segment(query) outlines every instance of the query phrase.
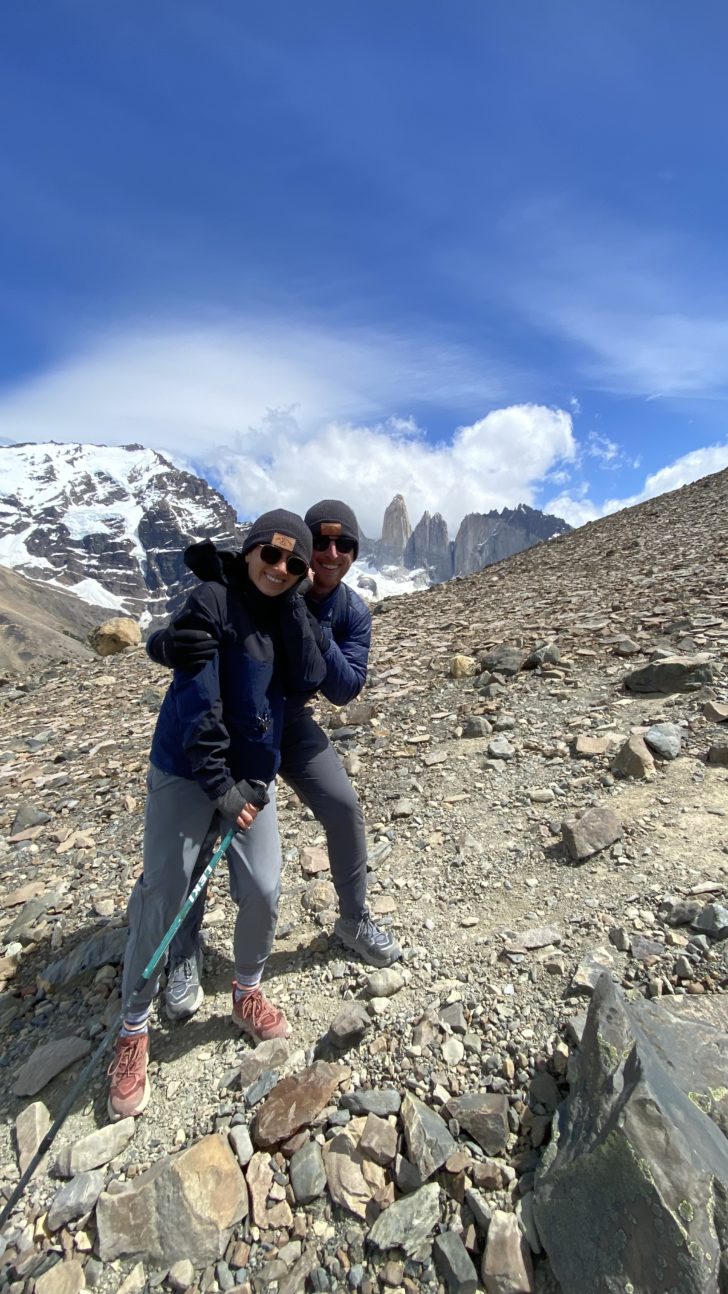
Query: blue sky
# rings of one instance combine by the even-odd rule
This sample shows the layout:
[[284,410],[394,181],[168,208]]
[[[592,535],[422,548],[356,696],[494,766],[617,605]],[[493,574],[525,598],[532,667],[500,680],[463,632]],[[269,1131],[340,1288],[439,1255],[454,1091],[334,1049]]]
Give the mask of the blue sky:
[[717,0],[687,7],[683,0],[518,0],[377,0],[297,3],[171,0],[6,2],[0,15],[0,439],[138,442],[171,452],[215,480],[245,516],[279,502],[302,509],[315,497],[342,493],[357,506],[367,533],[377,533],[385,503],[400,489],[413,515],[441,510],[453,531],[464,512],[524,502],[554,510],[575,523],[728,465],[728,241],[727,7]]

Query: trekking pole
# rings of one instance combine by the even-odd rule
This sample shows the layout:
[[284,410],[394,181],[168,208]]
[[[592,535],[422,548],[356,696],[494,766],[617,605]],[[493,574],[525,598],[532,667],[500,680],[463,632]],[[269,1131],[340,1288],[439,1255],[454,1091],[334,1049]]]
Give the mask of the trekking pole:
[[62,1105],[57,1117],[41,1141],[37,1149],[0,1214],[0,1229],[4,1226],[23,1193],[36,1168],[49,1149],[71,1110],[78,1096],[85,1087],[97,1063],[109,1046],[122,1024],[134,996],[143,989],[166,952],[174,936],[229,847],[235,834],[236,828],[231,827],[190,892],[185,902],[149,961],[116,1018],[99,1044],[88,1060]]

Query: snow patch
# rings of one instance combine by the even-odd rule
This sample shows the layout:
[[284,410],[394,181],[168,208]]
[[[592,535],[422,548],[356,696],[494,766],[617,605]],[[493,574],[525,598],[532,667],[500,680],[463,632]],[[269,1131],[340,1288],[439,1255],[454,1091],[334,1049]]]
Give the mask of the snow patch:
[[[385,598],[414,592],[428,587],[432,582],[428,573],[423,567],[411,571],[394,565],[385,566],[380,570],[368,560],[362,559],[354,564],[343,579],[367,602],[376,602]],[[364,581],[371,580],[376,584],[376,594]]]

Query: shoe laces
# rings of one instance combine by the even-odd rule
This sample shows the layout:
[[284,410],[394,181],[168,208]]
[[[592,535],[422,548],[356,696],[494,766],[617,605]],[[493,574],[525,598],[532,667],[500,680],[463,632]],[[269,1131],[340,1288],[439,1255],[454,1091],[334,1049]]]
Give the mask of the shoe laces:
[[181,969],[184,977],[186,981],[191,981],[193,974],[192,960],[189,958],[185,958],[176,966],[173,972],[173,976]]
[[239,1007],[241,1016],[251,1022],[254,1028],[272,1026],[278,1022],[282,1013],[270,1003],[261,990],[257,989],[239,998]]
[[117,1041],[115,1052],[107,1071],[108,1076],[116,1078],[120,1081],[132,1075],[143,1065],[146,1052],[146,1042],[147,1036],[146,1032],[135,1037],[121,1038]]
[[370,942],[376,944],[385,944],[389,942],[389,936],[378,928],[375,924],[368,910],[364,912],[359,924],[357,931],[357,938],[365,938]]

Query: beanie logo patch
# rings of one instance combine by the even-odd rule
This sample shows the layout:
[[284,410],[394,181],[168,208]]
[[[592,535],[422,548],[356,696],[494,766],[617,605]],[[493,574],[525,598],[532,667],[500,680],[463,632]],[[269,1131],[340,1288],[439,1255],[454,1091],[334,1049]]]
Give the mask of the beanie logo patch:
[[271,543],[275,546],[285,551],[292,552],[295,547],[295,540],[289,536],[275,532],[272,536]]
[[319,527],[320,534],[327,536],[338,536],[342,534],[343,525],[339,522],[322,522]]

